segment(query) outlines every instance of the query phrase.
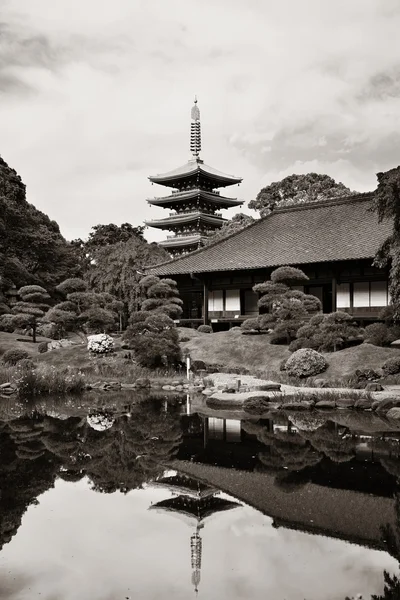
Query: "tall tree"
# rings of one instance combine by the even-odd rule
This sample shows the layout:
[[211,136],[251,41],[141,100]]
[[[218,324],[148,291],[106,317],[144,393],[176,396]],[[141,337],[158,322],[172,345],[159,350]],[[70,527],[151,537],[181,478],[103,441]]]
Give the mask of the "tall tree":
[[111,293],[124,304],[125,326],[129,312],[138,311],[143,295],[143,291],[138,284],[143,277],[144,267],[167,261],[170,257],[166,251],[155,243],[149,243],[139,235],[135,235],[125,242],[121,241],[114,244],[97,248],[94,253],[94,259],[87,273],[87,278],[91,287],[98,291]]
[[385,241],[379,249],[374,262],[376,266],[382,267],[388,265],[390,266],[389,288],[393,310],[393,319],[396,323],[400,321],[400,166],[385,172],[381,172],[377,174],[378,184],[374,199],[373,209],[377,213],[379,222],[381,222],[385,219],[389,220],[393,223],[392,233]]
[[19,287],[29,284],[38,284],[50,290],[69,274],[78,274],[79,268],[74,249],[62,236],[56,222],[27,202],[25,186],[15,170],[9,167],[4,160],[0,157],[0,275],[3,287]]
[[327,199],[351,195],[353,192],[341,182],[337,182],[332,178],[325,174],[309,173],[301,175],[294,174],[289,176],[278,182],[274,182],[260,190],[255,200],[250,200],[248,207],[260,212],[261,217],[265,216],[276,208],[291,205],[312,202],[316,202]]

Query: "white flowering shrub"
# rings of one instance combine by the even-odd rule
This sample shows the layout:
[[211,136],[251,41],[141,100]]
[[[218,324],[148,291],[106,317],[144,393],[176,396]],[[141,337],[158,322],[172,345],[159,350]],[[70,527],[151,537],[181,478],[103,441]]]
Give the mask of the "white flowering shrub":
[[91,352],[95,354],[104,354],[112,352],[114,348],[114,342],[112,337],[106,334],[99,334],[95,335],[88,336],[88,340],[87,349]]
[[303,348],[293,353],[286,362],[285,369],[289,375],[299,377],[308,377],[316,375],[326,370],[328,366],[328,364],[323,355],[313,349],[307,348]]

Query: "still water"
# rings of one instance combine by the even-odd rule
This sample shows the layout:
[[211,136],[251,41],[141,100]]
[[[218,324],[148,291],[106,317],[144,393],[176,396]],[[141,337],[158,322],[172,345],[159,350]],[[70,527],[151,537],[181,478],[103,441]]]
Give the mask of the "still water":
[[202,399],[118,398],[89,396],[83,400],[53,401],[21,406],[3,403],[0,409],[0,598],[14,600],[68,600],[185,599],[196,596],[203,599],[340,600],[356,597],[400,598],[400,591],[384,592],[384,571],[389,578],[399,573],[400,545],[400,432],[393,423],[370,413],[345,412],[331,413],[265,414],[262,419],[239,412],[224,414],[208,409]]

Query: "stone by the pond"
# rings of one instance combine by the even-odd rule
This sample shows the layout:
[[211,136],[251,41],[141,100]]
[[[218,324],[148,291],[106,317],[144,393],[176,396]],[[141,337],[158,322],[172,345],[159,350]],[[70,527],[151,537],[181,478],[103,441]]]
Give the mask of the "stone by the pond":
[[259,391],[281,391],[281,384],[277,383],[265,383],[260,385],[256,385],[253,389]]
[[364,389],[367,391],[383,391],[384,389],[383,387],[380,383],[370,382],[368,383],[367,383]]
[[355,409],[368,410],[372,408],[373,401],[369,399],[362,398],[355,401],[354,407]]
[[5,382],[7,383],[0,384],[0,390],[2,390],[6,388],[11,387],[11,382]]
[[134,389],[136,388],[136,384],[134,383],[122,383],[121,386],[124,389]]
[[151,386],[151,384],[150,379],[146,378],[138,378],[136,381],[136,386],[140,388],[150,388]]
[[372,410],[378,412],[386,412],[392,408],[396,407],[400,407],[400,398],[396,398],[395,397],[391,398],[387,398],[383,400],[378,400],[373,402],[372,406]]
[[207,388],[202,391],[202,393],[205,395],[211,395],[215,392],[212,389],[208,388]]
[[166,391],[170,391],[175,389],[174,386],[170,385],[164,385],[163,387],[162,385],[162,390]]
[[247,412],[254,414],[261,414],[266,412],[271,409],[271,400],[273,400],[268,397],[257,396],[246,399],[243,405],[243,409]]
[[322,401],[318,401],[315,405],[315,408],[320,409],[334,409],[336,408],[336,404],[335,401],[325,400],[320,400]]
[[281,404],[281,408],[285,410],[294,410],[298,411],[305,410],[310,410],[313,408],[314,404],[313,402],[305,401],[300,401],[298,402],[292,402]]
[[336,398],[338,399],[334,402],[336,403],[336,407],[342,409],[350,409],[354,407],[355,401],[354,399],[346,398]]
[[389,418],[396,420],[400,420],[400,407],[393,407],[386,413],[386,417]]

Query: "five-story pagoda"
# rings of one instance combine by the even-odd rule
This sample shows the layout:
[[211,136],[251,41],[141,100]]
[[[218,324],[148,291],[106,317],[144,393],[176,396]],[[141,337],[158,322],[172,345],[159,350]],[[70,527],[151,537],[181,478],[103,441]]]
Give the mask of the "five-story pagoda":
[[225,220],[217,210],[240,206],[243,202],[233,198],[222,196],[217,189],[240,183],[243,179],[225,174],[207,165],[200,159],[201,139],[200,112],[195,98],[195,103],[191,111],[191,129],[190,148],[193,158],[186,164],[170,172],[149,177],[150,182],[173,188],[172,194],[162,197],[147,199],[148,204],[174,210],[166,218],[148,221],[146,225],[174,232],[174,235],[159,243],[174,256],[187,253],[196,249],[203,245],[205,239],[217,229],[221,228]]

